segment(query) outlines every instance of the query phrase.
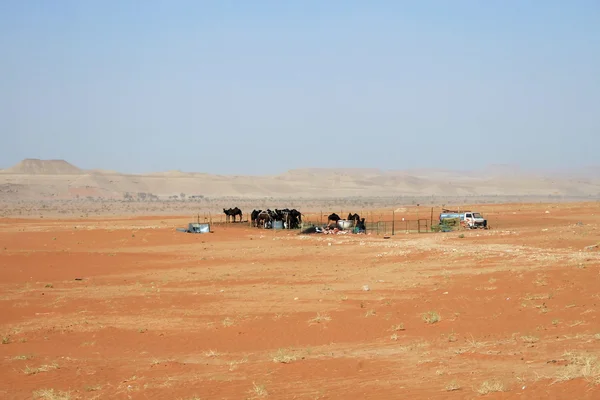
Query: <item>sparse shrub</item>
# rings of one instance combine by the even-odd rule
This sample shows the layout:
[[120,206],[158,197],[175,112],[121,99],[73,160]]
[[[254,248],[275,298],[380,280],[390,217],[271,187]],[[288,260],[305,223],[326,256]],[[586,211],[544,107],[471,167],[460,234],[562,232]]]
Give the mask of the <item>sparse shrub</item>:
[[273,357],[273,362],[286,364],[291,363],[291,362],[296,360],[296,356],[291,353],[288,352],[283,349],[279,349],[275,355]]
[[314,323],[319,323],[327,321],[331,321],[331,317],[329,316],[330,315],[317,313],[317,316],[309,321],[309,322]]
[[456,342],[457,339],[455,334],[456,333],[452,332],[448,335],[448,342]]
[[528,343],[531,344],[535,343],[539,341],[539,338],[538,338],[534,336],[522,336],[521,339],[524,343]]
[[255,396],[260,397],[265,397],[269,394],[268,393],[264,385],[257,385],[257,384],[253,382],[253,387],[251,391]]
[[57,391],[53,389],[42,389],[33,392],[33,398],[37,400],[70,400],[71,396],[69,392]]
[[33,368],[28,366],[22,371],[27,375],[35,375],[42,372],[47,372],[56,369],[60,368],[59,367],[56,363],[49,365],[43,365],[37,368]]
[[437,312],[433,311],[429,311],[429,312],[423,314],[422,317],[423,321],[429,324],[433,324],[439,322],[441,319],[440,315]]
[[216,351],[211,349],[212,350],[207,351],[205,354],[206,357],[216,357],[220,354]]
[[453,380],[445,386],[445,390],[448,391],[455,391],[460,390],[461,387],[460,386],[456,380]]
[[491,381],[484,381],[480,387],[477,391],[480,395],[484,395],[489,393],[498,392],[503,392],[505,391],[505,387],[503,383],[497,380],[493,380]]
[[583,378],[597,385],[600,384],[600,363],[597,357],[593,355],[584,353],[575,353],[567,352],[562,356],[570,363],[565,368],[558,376],[557,381],[564,381],[579,378]]

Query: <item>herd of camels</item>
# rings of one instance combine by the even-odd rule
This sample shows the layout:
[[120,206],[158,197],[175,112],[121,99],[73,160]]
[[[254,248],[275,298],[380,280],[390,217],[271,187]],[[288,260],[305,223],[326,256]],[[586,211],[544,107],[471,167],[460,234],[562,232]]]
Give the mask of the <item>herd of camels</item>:
[[[289,209],[285,209],[265,210],[253,210],[251,214],[251,220],[252,226],[267,228],[272,227],[274,221],[281,221],[284,228],[289,229],[298,229],[302,223],[302,213],[295,209]],[[239,215],[239,222],[242,222],[243,216],[243,212],[237,207],[225,209],[223,210],[228,222],[235,222]],[[358,213],[349,213],[346,220],[351,221],[354,226],[365,229],[365,218],[361,218]],[[328,216],[327,223],[327,227],[335,227],[342,218],[337,213],[333,213]]]

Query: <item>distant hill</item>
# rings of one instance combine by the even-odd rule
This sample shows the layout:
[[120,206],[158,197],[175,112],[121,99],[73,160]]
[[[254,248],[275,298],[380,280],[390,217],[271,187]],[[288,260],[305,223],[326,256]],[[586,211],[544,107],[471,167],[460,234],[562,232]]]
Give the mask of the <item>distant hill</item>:
[[25,159],[14,166],[4,170],[0,170],[0,172],[12,174],[51,175],[74,175],[81,174],[82,170],[64,160],[51,160],[29,159]]
[[600,197],[600,176],[597,166],[578,171],[560,173],[523,170],[510,166],[498,165],[471,171],[463,171],[436,169],[422,169],[385,171],[377,169],[343,168],[308,168],[292,170],[279,175],[259,176],[232,176],[180,171],[176,170],[141,174],[126,174],[105,170],[83,170],[63,160],[27,159],[10,168],[0,171],[0,198],[16,200],[23,199],[66,199],[84,196],[123,199],[127,193],[135,195],[139,193],[152,194],[164,199],[182,194],[189,196],[264,198],[269,197],[290,198],[377,197],[402,196],[546,196],[552,195]]

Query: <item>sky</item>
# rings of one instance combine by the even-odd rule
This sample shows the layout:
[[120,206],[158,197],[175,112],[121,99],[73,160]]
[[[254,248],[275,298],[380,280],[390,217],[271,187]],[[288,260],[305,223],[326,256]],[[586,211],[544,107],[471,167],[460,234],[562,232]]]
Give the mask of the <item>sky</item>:
[[597,0],[417,1],[302,0],[156,1],[0,0],[0,168],[6,168],[25,158],[64,159],[81,168],[116,170],[129,173],[175,170],[224,174],[278,174],[294,168],[475,169],[491,164],[508,164],[526,168],[568,169],[600,164],[600,4]]

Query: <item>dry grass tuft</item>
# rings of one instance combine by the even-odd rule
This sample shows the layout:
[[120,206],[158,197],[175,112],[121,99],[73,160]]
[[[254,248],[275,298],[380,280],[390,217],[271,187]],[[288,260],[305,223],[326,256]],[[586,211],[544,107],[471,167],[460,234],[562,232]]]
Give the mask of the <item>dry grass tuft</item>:
[[205,354],[206,357],[215,357],[219,356],[219,354],[216,350],[212,350],[212,349],[208,351]]
[[253,382],[253,387],[250,392],[253,394],[257,397],[264,397],[268,396],[268,393],[264,385],[257,385],[257,384]]
[[445,386],[445,390],[448,391],[456,391],[461,389],[461,387],[456,380],[453,380]]
[[564,369],[564,370],[559,373],[555,382],[566,381],[578,378],[583,378],[595,384],[600,384],[600,364],[596,356],[589,354],[566,352],[563,356],[569,363]]
[[71,396],[69,392],[57,391],[53,389],[41,389],[33,392],[33,399],[52,400],[70,400]]
[[32,368],[28,366],[26,366],[26,368],[22,371],[27,375],[34,375],[43,372],[47,372],[52,370],[59,369],[59,367],[55,362],[54,364],[48,365],[43,365],[37,368]]
[[19,355],[14,357],[13,356],[12,360],[26,360],[31,359],[34,357],[31,355]]
[[291,363],[291,362],[296,360],[296,356],[293,354],[283,349],[279,349],[275,355],[273,357],[273,362],[278,363],[282,363],[286,364]]
[[457,340],[456,334],[452,331],[448,336],[448,342],[456,342]]
[[392,328],[391,328],[393,332],[402,331],[406,330],[403,323],[399,323],[401,324],[393,325]]
[[538,338],[534,336],[522,336],[521,339],[524,343],[528,343],[531,344],[535,343],[539,341],[539,338]]
[[505,391],[505,387],[503,383],[497,380],[494,380],[490,381],[484,381],[480,387],[477,391],[480,395],[483,395],[495,392],[503,392]]
[[529,301],[536,300],[543,300],[550,299],[554,296],[553,295],[552,293],[538,294],[531,294],[527,293],[523,298],[526,300],[531,300]]
[[311,323],[319,323],[324,322],[331,321],[331,317],[329,315],[325,314],[317,313],[317,316],[314,318],[309,320],[308,322]]
[[437,312],[433,311],[429,311],[429,312],[423,314],[422,317],[423,321],[429,324],[433,324],[439,322],[441,319],[440,315]]
[[240,360],[232,361],[228,362],[229,367],[229,371],[232,371],[236,369],[238,365],[247,363],[248,362],[248,358],[244,358]]

